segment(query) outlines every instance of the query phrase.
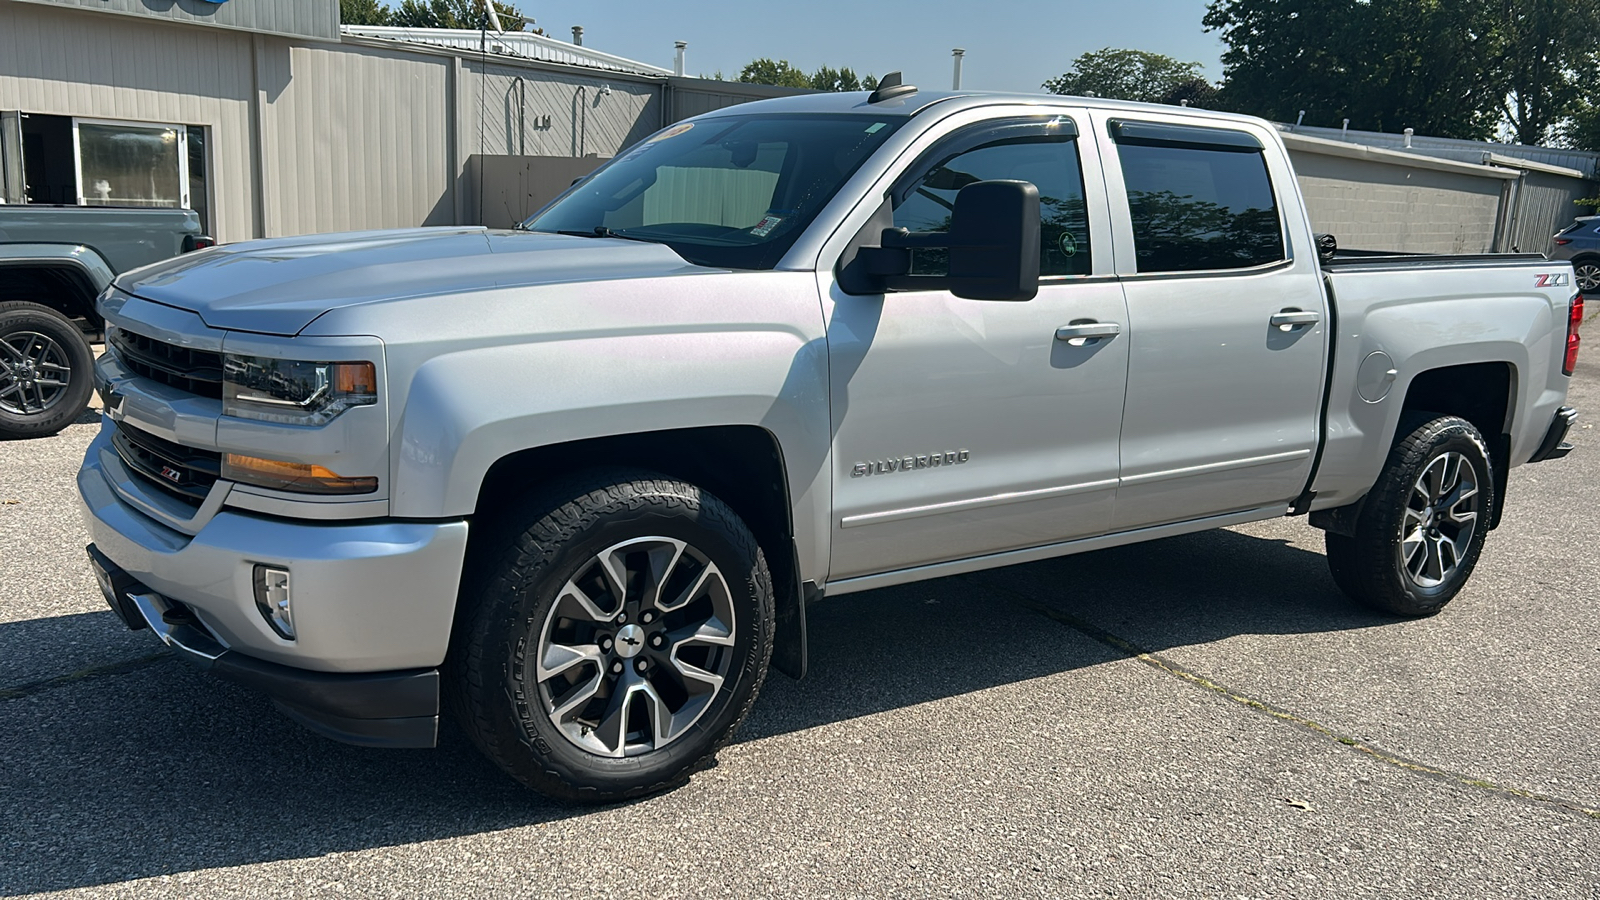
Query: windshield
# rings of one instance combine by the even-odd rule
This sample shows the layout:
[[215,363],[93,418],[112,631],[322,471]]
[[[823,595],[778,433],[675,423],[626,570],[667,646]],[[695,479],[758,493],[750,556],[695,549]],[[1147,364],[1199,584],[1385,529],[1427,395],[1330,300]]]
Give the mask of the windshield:
[[694,264],[741,269],[772,269],[842,183],[903,123],[903,119],[852,115],[762,115],[683,122],[657,133],[611,162],[522,225],[532,231],[620,237],[663,243]]

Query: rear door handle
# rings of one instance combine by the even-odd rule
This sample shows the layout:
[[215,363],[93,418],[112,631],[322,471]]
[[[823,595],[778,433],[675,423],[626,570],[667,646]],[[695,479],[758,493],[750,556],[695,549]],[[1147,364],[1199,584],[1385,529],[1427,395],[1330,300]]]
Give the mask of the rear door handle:
[[1110,322],[1098,322],[1090,320],[1072,322],[1071,324],[1056,329],[1056,339],[1067,343],[1072,346],[1079,347],[1098,342],[1102,339],[1110,339],[1120,334],[1121,328],[1120,323]]
[[1296,326],[1311,325],[1320,322],[1320,313],[1313,311],[1306,311],[1290,308],[1273,315],[1269,318],[1270,324],[1285,332],[1293,330]]

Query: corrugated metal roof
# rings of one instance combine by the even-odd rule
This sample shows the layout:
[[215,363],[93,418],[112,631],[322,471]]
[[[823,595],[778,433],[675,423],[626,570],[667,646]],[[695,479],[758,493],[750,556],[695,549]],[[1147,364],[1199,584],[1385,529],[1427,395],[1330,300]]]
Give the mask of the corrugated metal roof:
[[341,32],[349,35],[449,47],[478,53],[486,44],[488,53],[523,58],[564,65],[649,76],[667,76],[673,74],[671,70],[616,56],[530,32],[485,33],[476,29],[443,29],[341,25]]
[[1413,135],[1408,149],[1404,134],[1278,124],[1280,131],[1331,140],[1479,164],[1499,163],[1490,157],[1512,158],[1579,172],[1585,177],[1593,178],[1600,169],[1600,153],[1590,151]]

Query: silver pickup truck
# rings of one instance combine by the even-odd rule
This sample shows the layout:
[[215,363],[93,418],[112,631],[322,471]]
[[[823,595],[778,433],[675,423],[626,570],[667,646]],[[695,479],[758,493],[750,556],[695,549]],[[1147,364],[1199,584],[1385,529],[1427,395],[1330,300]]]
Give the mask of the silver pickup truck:
[[889,79],[874,93],[795,96],[725,109],[669,127],[611,161],[515,230],[421,229],[263,241],[202,251],[123,277],[99,299],[111,346],[96,370],[107,413],[78,477],[97,575],[114,610],[213,672],[265,689],[289,716],[334,739],[379,746],[433,746],[443,707],[509,775],[560,798],[614,801],[680,783],[732,736],[771,666],[798,678],[806,668],[805,605],[819,598],[1292,514],[1325,530],[1333,578],[1352,598],[1402,616],[1434,614],[1462,588],[1501,512],[1508,468],[1564,455],[1581,308],[1569,264],[1531,256],[1440,258],[1342,254],[1310,229],[1290,163],[1274,128],[1251,117],[1074,98],[925,92]]

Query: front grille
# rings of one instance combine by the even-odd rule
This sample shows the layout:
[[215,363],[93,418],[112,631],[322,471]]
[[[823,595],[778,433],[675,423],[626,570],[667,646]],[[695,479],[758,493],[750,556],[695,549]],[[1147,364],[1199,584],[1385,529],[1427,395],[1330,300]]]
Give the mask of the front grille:
[[119,328],[111,336],[111,344],[120,362],[128,369],[139,375],[203,397],[218,399],[222,397],[222,357],[220,353],[189,348],[171,344]]
[[118,423],[112,442],[118,454],[131,471],[153,486],[193,506],[200,506],[220,474],[220,453],[183,446],[149,434],[125,423]]

